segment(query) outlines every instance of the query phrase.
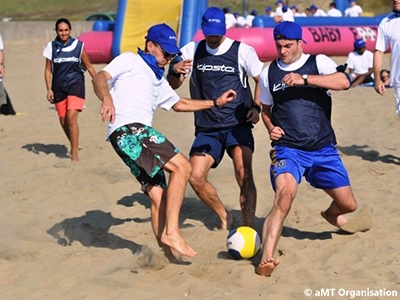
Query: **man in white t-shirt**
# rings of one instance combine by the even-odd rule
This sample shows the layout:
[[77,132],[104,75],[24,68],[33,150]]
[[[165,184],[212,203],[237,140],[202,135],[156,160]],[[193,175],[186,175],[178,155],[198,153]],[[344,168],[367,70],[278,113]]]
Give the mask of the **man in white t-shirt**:
[[329,5],[329,10],[327,12],[327,16],[334,17],[342,17],[342,12],[338,9],[336,8],[336,4],[335,2],[331,2]]
[[9,115],[16,115],[16,113],[12,105],[9,97],[8,96],[3,84],[3,79],[5,76],[5,61],[4,48],[2,38],[0,33],[0,114]]
[[357,5],[355,0],[349,0],[350,7],[346,9],[344,13],[345,17],[357,17],[362,16],[363,11],[361,7],[358,5]]
[[275,13],[270,6],[267,6],[265,12],[266,12],[266,16],[270,17],[274,17]]
[[323,10],[319,8],[315,5],[314,4],[309,7],[311,8],[309,8],[313,17],[322,17],[327,16],[326,12]]
[[[289,21],[294,22],[294,15],[292,10],[285,5],[281,5],[283,6],[278,6],[275,13],[274,18],[275,23],[279,23],[283,21]],[[279,3],[281,3],[280,1]]]
[[226,25],[226,29],[228,29],[236,27],[236,17],[230,12],[230,8],[229,7],[225,7],[224,9],[223,7],[223,11],[225,15]]
[[4,48],[3,45],[2,39],[0,34],[0,107],[5,104],[6,104],[6,93],[2,81],[5,75],[5,58],[3,48]]
[[366,49],[366,42],[362,39],[356,39],[354,43],[354,51],[350,52],[347,59],[347,63],[349,70],[349,74],[351,78],[352,82],[351,87],[355,87],[361,84],[373,84],[374,80],[372,76],[373,72],[373,53]]
[[[147,33],[144,52],[139,49],[137,54],[130,52],[123,53],[115,58],[96,75],[93,80],[95,93],[102,102],[100,112],[103,121],[109,121],[108,138],[115,151],[129,168],[151,200],[151,222],[153,230],[158,242],[169,258],[174,259],[172,249],[187,257],[193,257],[197,254],[186,242],[180,234],[179,225],[179,214],[191,168],[189,161],[164,135],[152,127],[153,115],[157,107],[167,110],[172,109],[179,112],[195,111],[223,105],[232,100],[237,94],[233,91],[229,91],[212,100],[194,100],[181,98],[171,87],[164,76],[164,66],[180,51],[176,44],[176,35],[172,28],[165,24],[158,24],[151,27]],[[164,171],[170,173],[168,187]],[[110,92],[108,84],[112,86]]]
[[257,15],[257,10],[253,9],[250,13],[250,14],[246,16],[245,21],[246,19],[246,23],[245,27],[249,28],[253,26],[252,25],[254,19]]
[[390,47],[391,51],[390,70],[391,68],[390,77],[390,86],[394,87],[395,98],[396,102],[396,112],[400,119],[400,29],[400,0],[392,0],[393,4],[393,12],[382,20],[379,25],[374,55],[374,65],[375,87],[376,92],[383,96],[386,90],[385,86],[380,77],[380,72],[382,69],[382,64],[384,52]]
[[236,26],[234,27],[238,28],[242,28],[246,27],[246,20],[242,15],[241,16],[239,12],[234,12],[234,16],[236,20]]

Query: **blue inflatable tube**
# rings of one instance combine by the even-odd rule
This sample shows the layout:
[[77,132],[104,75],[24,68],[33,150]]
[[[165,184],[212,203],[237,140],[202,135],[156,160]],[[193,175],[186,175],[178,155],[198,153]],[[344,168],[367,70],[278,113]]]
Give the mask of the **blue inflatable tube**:
[[[387,16],[387,14],[371,17],[320,17],[295,17],[295,22],[301,26],[365,26],[378,25],[383,18]],[[259,27],[263,28],[273,27],[277,26],[272,17],[264,16],[258,16],[253,19],[253,27]]]

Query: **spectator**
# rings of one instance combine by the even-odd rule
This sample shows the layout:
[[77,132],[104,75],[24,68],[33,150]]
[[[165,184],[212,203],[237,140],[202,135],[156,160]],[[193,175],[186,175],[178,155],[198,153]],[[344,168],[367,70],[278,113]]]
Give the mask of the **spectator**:
[[303,12],[299,12],[299,11],[295,5],[292,5],[290,8],[292,12],[294,17],[306,17],[307,15]]
[[383,83],[385,86],[386,87],[390,87],[390,71],[386,69],[382,69],[380,73],[380,78]]
[[331,2],[329,5],[329,10],[327,12],[327,16],[334,17],[341,17],[343,16],[341,11],[340,10],[336,8],[336,6],[335,2]]
[[235,16],[231,13],[230,14],[230,9],[229,7],[225,7],[224,9],[223,7],[223,11],[225,15],[226,29],[227,29],[231,28],[236,27],[236,20]]
[[277,8],[274,18],[275,23],[279,23],[283,21],[289,21],[294,22],[294,18],[292,10],[290,9],[285,5],[283,5],[280,10]]
[[391,52],[390,68],[391,72],[390,77],[390,86],[394,87],[394,95],[396,107],[396,113],[400,119],[400,44],[400,1],[396,0],[392,0],[393,10],[388,16],[382,19],[378,27],[374,56],[375,91],[379,94],[383,96],[386,91],[385,85],[380,78],[380,74],[382,67],[383,59],[385,51],[390,48]]
[[5,89],[2,81],[5,76],[5,57],[3,49],[3,44],[2,39],[0,33],[0,114],[9,115],[16,115],[16,113],[11,103],[11,101]]
[[374,83],[374,80],[372,76],[373,70],[373,53],[366,49],[366,42],[362,39],[356,39],[354,43],[354,51],[350,52],[348,56],[347,62],[352,83],[351,84],[351,88],[361,84]]
[[241,15],[237,12],[233,12],[235,13],[233,14],[236,20],[236,24],[235,27],[240,28],[246,27],[246,19]]
[[246,16],[246,27],[252,27],[252,23],[254,19],[257,15],[257,10],[253,9],[250,14]]
[[314,5],[311,5],[309,9],[310,9],[312,16],[316,17],[327,16],[326,12],[321,9],[319,9],[316,5],[312,4]]
[[270,6],[267,6],[265,12],[266,10],[266,15],[269,17],[274,17],[275,13]]
[[357,17],[362,16],[363,11],[361,7],[358,5],[357,5],[355,0],[349,0],[350,6],[350,7],[346,9],[344,13],[345,17]]

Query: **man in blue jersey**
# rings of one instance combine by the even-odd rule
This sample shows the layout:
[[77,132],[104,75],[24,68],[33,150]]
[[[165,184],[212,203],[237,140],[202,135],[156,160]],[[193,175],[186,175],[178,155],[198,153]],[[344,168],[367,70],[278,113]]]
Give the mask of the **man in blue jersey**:
[[[258,97],[258,81],[263,65],[259,60],[254,48],[226,37],[225,16],[222,10],[216,7],[210,7],[204,13],[202,19],[202,29],[205,39],[199,42],[191,42],[181,48],[182,56],[177,58],[171,63],[169,73],[167,78],[173,88],[179,87],[191,70],[190,83],[190,89],[191,97],[195,99],[214,99],[220,95],[222,91],[228,88],[235,90],[237,94],[236,99],[223,107],[216,107],[200,112],[195,112],[195,138],[190,153],[190,159],[192,170],[189,180],[192,187],[200,199],[216,213],[220,219],[222,229],[228,229],[231,225],[226,208],[220,199],[214,186],[208,181],[207,176],[211,168],[216,168],[222,160],[225,150],[232,159],[235,171],[236,180],[240,188],[240,202],[243,224],[249,226],[253,226],[256,206],[256,189],[253,178],[252,167],[252,154],[254,150],[254,141],[252,131],[253,125],[259,121],[260,107]],[[254,101],[247,77],[252,77],[255,82]]]
[[263,241],[261,261],[257,268],[257,274],[264,276],[270,276],[272,272],[279,263],[279,259],[275,258],[274,254],[282,229],[284,220],[288,214],[300,183],[303,176],[313,187],[324,190],[332,199],[330,206],[320,214],[331,224],[349,232],[368,230],[371,224],[371,219],[369,215],[364,215],[366,222],[358,228],[354,226],[355,220],[349,221],[342,215],[355,211],[357,207],[357,203],[352,191],[348,174],[335,147],[336,139],[331,123],[331,95],[328,90],[347,90],[350,86],[349,76],[345,73],[345,66],[337,66],[335,62],[323,54],[315,55],[304,54],[302,48],[303,41],[301,27],[293,22],[282,22],[274,28],[274,38],[279,57],[263,70],[260,77],[260,100],[262,104],[262,118],[272,141],[270,177],[275,196],[272,208],[265,220],[262,235]]

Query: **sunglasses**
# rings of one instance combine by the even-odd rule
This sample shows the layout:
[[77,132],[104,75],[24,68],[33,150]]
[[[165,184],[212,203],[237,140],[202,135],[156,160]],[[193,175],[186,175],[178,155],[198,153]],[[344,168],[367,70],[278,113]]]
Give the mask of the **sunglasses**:
[[172,54],[167,52],[157,43],[153,42],[161,51],[163,55],[164,58],[168,60],[175,58],[177,54]]

